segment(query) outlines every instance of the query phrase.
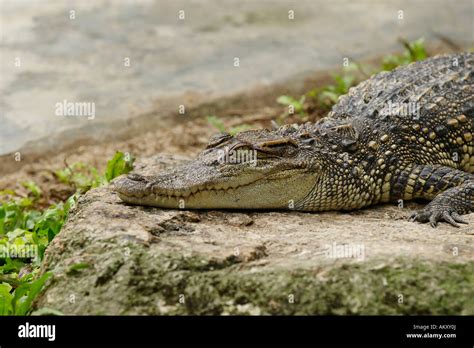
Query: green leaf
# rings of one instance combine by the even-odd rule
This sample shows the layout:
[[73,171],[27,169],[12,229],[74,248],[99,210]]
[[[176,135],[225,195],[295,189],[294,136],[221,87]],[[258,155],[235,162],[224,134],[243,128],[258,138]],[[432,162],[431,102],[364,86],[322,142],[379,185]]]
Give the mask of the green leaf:
[[223,133],[226,132],[226,128],[222,120],[221,121],[218,117],[209,115],[209,116],[206,117],[207,121],[218,130]]
[[427,55],[424,42],[424,38],[419,39],[405,44],[407,50],[410,58],[410,62],[412,62],[422,60],[427,58]]
[[133,168],[134,157],[127,153],[125,154],[118,151],[110,161],[108,161],[105,176],[106,180],[110,182],[114,178],[126,173],[130,172]]
[[294,110],[296,113],[300,113],[304,112],[304,105],[305,97],[304,95],[298,100],[290,96],[283,95],[278,98],[277,97],[277,102],[280,104],[288,106],[292,105]]
[[91,266],[87,263],[76,263],[78,264],[71,265],[68,270],[67,273],[70,274],[76,274],[81,270],[89,268]]
[[388,55],[384,57],[382,61],[382,70],[390,71],[397,67],[398,66],[403,64],[403,58],[396,56],[390,55]]
[[25,213],[24,218],[24,223],[22,227],[27,230],[33,230],[35,225],[39,220],[40,219],[42,214],[40,212],[36,211],[29,211]]
[[4,283],[8,284],[12,287],[17,287],[23,284],[24,283],[22,280],[18,280],[16,276],[17,275],[13,276],[1,275],[0,273],[0,283]]
[[25,208],[29,207],[33,205],[33,201],[30,198],[26,197],[20,200],[18,204],[21,208]]
[[336,93],[328,91],[323,91],[320,95],[321,99],[329,99],[332,103],[336,103],[338,99],[339,95]]
[[409,63],[425,59],[429,56],[428,55],[425,47],[424,38],[419,39],[411,42],[403,41],[402,42],[406,50],[400,55],[388,55],[383,58],[382,63],[382,70],[391,71],[399,66],[409,64]]
[[26,295],[30,290],[31,283],[24,283],[20,285],[20,286],[16,288],[13,294],[12,305],[13,313],[16,314],[18,310],[17,309],[18,306],[23,297],[24,299],[22,300],[26,300]]
[[34,231],[40,237],[44,236],[48,237],[49,242],[60,230],[65,220],[66,216],[64,205],[62,203],[52,206],[46,210],[37,222],[35,226]]
[[8,237],[10,242],[14,241],[17,238],[21,236],[23,236],[26,231],[23,229],[18,228],[13,231],[7,233],[7,237]]
[[66,184],[70,184],[70,182],[71,170],[68,168],[64,168],[66,169],[57,170],[59,171],[54,172],[55,176],[57,177],[59,181]]
[[67,199],[65,204],[64,207],[64,211],[66,215],[68,215],[70,210],[75,208],[75,207],[80,196],[80,194],[81,193],[77,192],[71,196]]
[[105,177],[99,174],[96,168],[93,167],[81,162],[77,162],[62,170],[56,171],[55,174],[59,181],[71,186],[82,192],[87,192],[89,189],[94,188],[106,183]]
[[[31,306],[36,297],[38,296],[42,289],[46,281],[50,278],[52,274],[51,272],[44,273],[40,278],[29,284],[29,291],[24,300],[23,297],[17,306],[15,314],[18,315],[25,315],[31,310]],[[18,288],[15,292],[19,290]]]
[[298,100],[290,96],[283,95],[277,98],[277,103],[284,105],[293,105],[294,103],[298,103]]
[[25,263],[22,261],[18,259],[11,259],[10,257],[6,257],[5,259],[5,263],[3,266],[3,270],[5,273],[18,272],[23,268]]
[[[8,201],[10,199],[9,196],[15,196],[16,194],[17,193],[13,190],[9,189],[3,189],[5,190],[0,190],[0,203],[2,203]],[[6,196],[7,197],[2,197],[2,196]]]
[[11,293],[10,292],[12,288],[9,284],[4,283],[0,283],[0,316],[12,315],[13,311],[12,304],[13,297]]
[[39,198],[41,195],[41,190],[37,185],[37,184],[32,181],[24,181],[26,182],[22,182],[22,185],[29,190],[32,195],[36,198]]
[[42,260],[44,256],[44,252],[45,252],[47,245],[43,244],[38,244],[38,252],[39,256],[38,254],[40,260]]

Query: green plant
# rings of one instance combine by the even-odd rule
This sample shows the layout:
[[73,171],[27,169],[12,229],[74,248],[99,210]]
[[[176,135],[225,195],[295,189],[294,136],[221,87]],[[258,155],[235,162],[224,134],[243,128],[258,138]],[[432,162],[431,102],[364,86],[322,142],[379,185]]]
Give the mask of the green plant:
[[225,133],[229,133],[230,135],[234,135],[240,132],[251,129],[251,126],[247,124],[242,124],[232,127],[231,126],[228,130],[225,126],[222,120],[215,116],[209,115],[206,118],[209,124],[213,126],[215,128],[220,132]]
[[130,172],[133,168],[133,164],[135,159],[133,155],[117,151],[112,159],[108,161],[105,173],[102,175],[99,174],[97,169],[89,165],[79,162],[73,164],[55,172],[55,175],[59,181],[71,186],[84,193],[90,189],[98,187],[110,181],[120,175]]
[[110,160],[108,162],[105,174],[105,178],[109,183],[113,179],[123,174],[129,173],[133,168],[133,164],[135,159],[132,155],[128,153],[116,152],[113,158]]
[[398,55],[388,55],[383,58],[382,63],[382,70],[392,70],[399,66],[409,64],[409,63],[421,60],[426,59],[428,55],[425,47],[424,38],[419,39],[414,41],[409,42],[404,40],[400,40],[405,48],[405,50],[402,54]]
[[288,110],[287,115],[295,114],[299,115],[302,119],[306,119],[307,118],[307,114],[305,110],[304,105],[306,100],[306,96],[304,95],[297,99],[293,97],[285,95],[281,96],[277,98],[277,103],[284,105],[288,107]]
[[32,181],[25,181],[27,182],[23,182],[22,185],[29,190],[32,195],[37,199],[41,196],[41,190],[38,186],[37,184]]
[[30,312],[32,303],[41,291],[45,283],[53,273],[47,272],[36,280],[29,282],[22,282],[12,293],[12,286],[7,283],[0,283],[0,315],[25,315]]
[[67,217],[68,211],[75,202],[75,196],[71,196],[66,202],[51,206],[43,212],[31,210],[29,205],[23,205],[14,200],[0,204],[0,315],[24,315],[28,313],[33,301],[50,275],[49,272],[36,280],[40,263],[43,258],[45,249],[49,243],[60,230]]
[[332,75],[334,82],[333,84],[327,85],[321,88],[316,88],[310,91],[307,95],[317,101],[318,106],[326,110],[330,109],[338,100],[340,96],[348,93],[349,88],[356,85],[359,81],[356,75],[356,71],[360,71],[362,69],[358,64],[352,63],[346,67],[345,66],[341,74],[336,74]]
[[[80,195],[92,188],[105,184],[121,174],[127,173],[133,169],[134,156],[117,152],[107,165],[104,175],[99,175],[97,169],[82,163],[76,163],[54,173],[59,181],[74,187],[77,191],[65,201],[54,204],[43,211],[39,211],[32,208],[34,202],[40,199],[42,193],[37,184],[31,181],[23,182],[22,185],[29,190],[28,197],[17,196],[15,191],[11,189],[0,191],[0,315],[24,315],[30,313],[33,301],[40,292],[51,273],[46,273],[38,278],[40,262],[43,258],[45,249],[51,241],[60,231],[67,218],[69,211],[75,206]],[[71,266],[70,272],[77,272],[89,266],[83,263]],[[40,313],[58,314],[57,311],[51,310],[39,312]]]
[[348,93],[349,88],[356,84],[356,77],[349,73],[345,72],[339,75],[337,74],[333,76],[335,83],[331,85],[326,86],[319,90],[313,90],[312,96],[316,98],[319,104],[319,106],[325,109],[330,109],[338,100],[340,96]]
[[63,169],[56,171],[55,174],[59,181],[63,183],[71,186],[77,190],[81,192],[87,192],[89,189],[97,187],[105,183],[104,177],[99,174],[96,168],[88,165],[81,162],[77,162]]

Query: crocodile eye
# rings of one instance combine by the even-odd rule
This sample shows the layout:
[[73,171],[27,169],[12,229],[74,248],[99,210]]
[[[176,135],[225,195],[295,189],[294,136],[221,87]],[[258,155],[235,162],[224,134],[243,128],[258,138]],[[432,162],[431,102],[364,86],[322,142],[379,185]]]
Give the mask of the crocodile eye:
[[232,136],[228,133],[219,133],[214,135],[210,138],[210,139],[206,148],[207,149],[209,149],[217,146],[223,143],[232,138]]
[[284,138],[263,142],[255,146],[255,149],[259,151],[260,153],[275,156],[283,156],[292,155],[295,151],[296,148],[298,148],[298,144],[293,140],[289,138]]
[[289,148],[296,148],[298,147],[297,143],[293,140],[289,138],[281,138],[283,139],[278,139],[264,142],[259,144],[258,145],[257,147],[262,150],[277,151],[282,151]]
[[293,140],[289,138],[281,138],[283,139],[279,139],[267,141],[259,144],[259,147],[264,148],[281,148],[289,146],[296,147],[297,147],[297,143]]

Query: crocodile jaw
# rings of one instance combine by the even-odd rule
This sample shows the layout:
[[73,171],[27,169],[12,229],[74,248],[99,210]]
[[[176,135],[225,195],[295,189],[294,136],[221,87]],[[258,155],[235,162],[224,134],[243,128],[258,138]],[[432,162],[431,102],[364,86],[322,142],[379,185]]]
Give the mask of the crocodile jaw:
[[305,169],[279,165],[266,167],[254,168],[242,165],[236,165],[232,168],[236,175],[226,172],[222,172],[216,167],[204,165],[198,160],[184,166],[156,176],[144,176],[133,174],[119,178],[114,183],[115,189],[121,199],[127,203],[177,209],[291,209],[296,202],[304,198],[312,189],[315,180]]

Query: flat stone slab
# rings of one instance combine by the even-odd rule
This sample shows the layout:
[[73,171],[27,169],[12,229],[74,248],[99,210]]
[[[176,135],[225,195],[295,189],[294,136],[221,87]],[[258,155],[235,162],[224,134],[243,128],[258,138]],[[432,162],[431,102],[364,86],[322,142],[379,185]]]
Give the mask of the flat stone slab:
[[[125,205],[108,185],[86,193],[72,211],[66,224],[47,249],[43,269],[53,271],[55,276],[36,305],[55,309],[68,314],[354,314],[473,314],[474,234],[474,213],[465,217],[471,223],[458,229],[442,223],[437,229],[405,220],[412,210],[422,206],[411,202],[408,208],[401,209],[394,205],[377,206],[349,213],[331,212],[324,213],[231,211],[197,211],[173,210]],[[149,174],[187,160],[176,156],[162,155],[146,159],[136,166],[136,173]],[[83,264],[85,268],[74,270],[76,264]]]

